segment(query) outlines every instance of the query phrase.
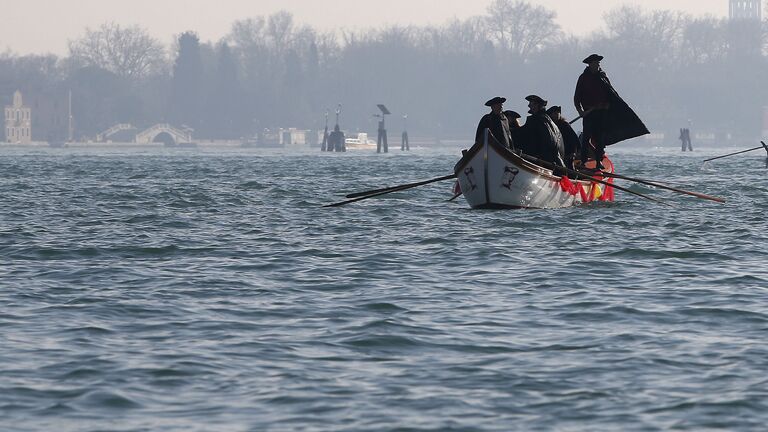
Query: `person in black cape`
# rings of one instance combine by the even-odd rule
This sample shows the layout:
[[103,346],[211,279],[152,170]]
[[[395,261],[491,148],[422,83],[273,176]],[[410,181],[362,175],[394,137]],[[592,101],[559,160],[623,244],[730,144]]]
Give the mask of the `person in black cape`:
[[605,147],[612,144],[649,133],[647,128],[635,113],[618,94],[600,65],[604,57],[597,54],[592,54],[583,60],[587,67],[578,79],[574,95],[574,104],[577,110],[584,118],[583,122],[584,144],[581,150],[582,161],[585,162],[589,144],[593,147],[598,170],[603,168],[601,162],[605,154]]
[[510,129],[507,118],[503,113],[503,104],[507,98],[499,97],[495,97],[484,104],[491,108],[491,112],[482,117],[478,125],[476,133],[475,142],[479,143],[483,142],[483,136],[485,129],[489,129],[496,141],[510,149],[511,147]]
[[520,114],[512,110],[507,110],[503,112],[507,118],[510,130],[510,136],[511,140],[510,144],[510,148],[514,150],[518,149],[520,140],[520,136],[521,126],[519,119],[521,118]]
[[574,130],[568,122],[562,115],[560,106],[552,106],[546,110],[547,113],[558,128],[563,139],[564,149],[564,157],[563,159],[566,167],[570,169],[574,168],[573,162],[574,162],[580,149],[580,141],[578,136]]
[[[547,101],[536,95],[530,95],[525,98],[529,103],[529,115],[526,120],[525,125],[521,128],[520,137],[521,138],[520,149],[524,153],[542,160],[559,167],[564,167],[564,146],[562,136],[557,126],[547,114],[545,110]],[[556,169],[555,174],[560,176],[564,173]]]

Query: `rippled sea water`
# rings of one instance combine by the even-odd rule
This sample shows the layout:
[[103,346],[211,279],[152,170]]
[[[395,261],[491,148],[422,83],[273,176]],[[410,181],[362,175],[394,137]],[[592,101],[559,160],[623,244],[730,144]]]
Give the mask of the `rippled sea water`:
[[321,208],[348,193],[451,174],[459,149],[417,149],[413,152],[328,154],[232,150],[0,149],[0,429],[6,431],[546,431],[765,430],[768,419],[768,284],[766,219],[768,179],[763,156],[756,152],[702,164],[703,158],[739,149],[709,149],[683,154],[675,149],[610,148],[620,174],[667,181],[681,187],[727,198],[725,206],[624,181],[619,184],[675,204],[670,208],[617,191],[617,201],[557,210],[474,211],[461,199],[449,204],[452,182],[442,182],[337,208]]

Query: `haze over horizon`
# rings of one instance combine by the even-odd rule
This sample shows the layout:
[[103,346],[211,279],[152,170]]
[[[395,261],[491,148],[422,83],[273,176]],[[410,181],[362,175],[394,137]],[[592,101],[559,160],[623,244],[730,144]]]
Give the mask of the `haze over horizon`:
[[[67,55],[67,41],[81,36],[87,27],[94,28],[103,23],[113,21],[122,25],[137,25],[146,29],[163,43],[170,44],[176,35],[189,30],[197,32],[203,41],[217,41],[228,33],[233,21],[258,16],[267,16],[281,10],[290,11],[298,25],[308,25],[323,31],[335,29],[367,29],[390,25],[440,25],[454,18],[464,19],[476,15],[484,15],[491,0],[482,0],[470,3],[464,0],[390,0],[385,8],[381,3],[369,0],[337,0],[330,4],[304,0],[259,0],[255,2],[244,0],[224,0],[214,3],[201,0],[136,0],[129,2],[114,0],[79,0],[76,8],[69,3],[56,0],[28,0],[24,2],[0,0],[0,7],[5,19],[0,29],[0,52],[7,51],[20,55],[49,53]],[[537,0],[529,2],[557,11],[556,20],[566,32],[577,34],[588,33],[600,29],[603,14],[623,4],[639,5],[646,9],[667,9],[684,11],[693,15],[711,15],[726,18],[728,11],[728,0],[645,0],[641,2],[629,0],[588,0],[577,3],[570,0]]]

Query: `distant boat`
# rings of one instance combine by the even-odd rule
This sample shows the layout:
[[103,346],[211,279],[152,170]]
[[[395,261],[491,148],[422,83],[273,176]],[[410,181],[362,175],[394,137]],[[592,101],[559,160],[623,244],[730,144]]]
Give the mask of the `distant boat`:
[[377,142],[368,138],[368,134],[363,132],[358,133],[356,138],[346,138],[345,143],[347,150],[354,150],[377,149]]
[[[496,141],[486,129],[484,142],[474,144],[463,156],[454,168],[460,188],[470,207],[478,209],[511,208],[562,208],[597,199],[613,202],[613,188],[601,186],[591,181],[573,180],[555,175],[549,170],[526,160]],[[604,163],[606,172],[613,172],[613,166],[606,157]]]

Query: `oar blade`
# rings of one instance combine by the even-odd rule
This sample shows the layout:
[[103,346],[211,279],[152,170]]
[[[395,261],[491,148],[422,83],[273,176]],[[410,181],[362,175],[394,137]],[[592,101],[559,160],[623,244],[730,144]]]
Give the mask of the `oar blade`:
[[355,198],[379,193],[402,188],[407,188],[420,186],[439,181],[455,178],[456,176],[454,173],[449,175],[443,176],[436,178],[400,185],[393,186],[370,190],[352,193],[345,195],[345,198]]
[[725,199],[701,193],[668,186],[659,182],[621,175],[613,173],[603,173],[605,176],[627,180],[671,191],[704,199],[720,203],[726,203]]
[[723,158],[748,152],[758,150],[764,148],[764,146],[760,146],[758,147],[757,147],[732,153],[715,157],[703,160],[702,162],[708,162],[714,160]]

